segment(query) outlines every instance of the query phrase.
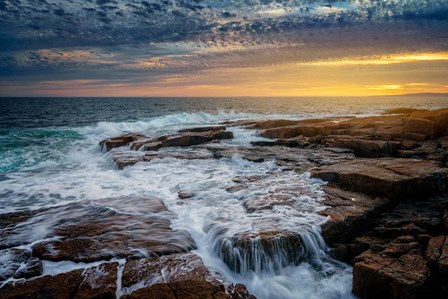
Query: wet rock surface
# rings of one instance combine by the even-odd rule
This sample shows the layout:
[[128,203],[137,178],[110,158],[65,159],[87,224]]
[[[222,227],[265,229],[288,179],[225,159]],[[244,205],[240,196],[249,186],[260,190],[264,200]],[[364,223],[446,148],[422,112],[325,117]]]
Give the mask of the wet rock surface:
[[164,152],[154,153],[139,155],[129,155],[129,153],[116,153],[113,159],[119,169],[124,169],[125,167],[134,165],[140,162],[150,162],[155,159],[172,159],[195,160],[202,160],[214,158],[211,152],[202,150],[203,149],[198,149],[193,151],[187,150],[180,152]]
[[[233,133],[226,130],[226,126],[208,126],[206,127],[201,127],[179,130],[177,134],[169,135],[165,135],[155,138],[151,138],[142,134],[133,134],[131,133],[101,141],[100,146],[107,151],[120,147],[127,146],[133,151],[139,151],[139,153],[134,153],[127,151],[114,151],[113,160],[120,169],[142,162],[149,162],[154,159],[164,159],[168,158],[193,160],[198,159],[208,159],[212,158],[212,154],[208,151],[194,150],[186,150],[180,153],[167,151],[163,152],[159,152],[160,149],[165,149],[175,147],[189,148],[195,146],[221,140],[233,138]],[[141,154],[141,152],[149,151],[153,153]]]
[[[189,252],[196,247],[188,232],[171,229],[171,222],[176,216],[166,208],[161,199],[154,197],[130,197],[110,198],[80,203],[73,203],[66,205],[27,213],[7,214],[0,229],[9,232],[2,240],[2,257],[8,257],[5,264],[0,264],[3,269],[0,279],[0,298],[171,298],[254,298],[243,285],[224,284],[209,272],[198,256]],[[43,264],[49,261],[62,263],[59,268],[69,261],[76,263],[85,263],[82,269],[78,269],[54,275],[45,274]],[[45,235],[35,237],[40,242],[32,243],[32,227],[46,228]],[[30,249],[20,249],[21,245]]]
[[38,259],[32,256],[30,251],[25,249],[13,248],[1,250],[0,254],[6,258],[0,261],[0,267],[2,268],[2,272],[0,275],[0,281],[6,280],[9,278],[13,278],[17,279],[24,278],[28,278],[41,275],[42,273],[42,262]]
[[152,139],[147,140],[139,141],[131,145],[131,149],[138,150],[142,149],[146,151],[157,150],[161,148],[170,147],[179,147],[192,146],[207,143],[216,140],[229,139],[233,139],[233,132],[227,131],[225,127],[206,127],[204,128],[196,128],[185,130],[179,131],[179,133],[174,135],[167,135]]
[[[153,197],[140,198],[128,197],[124,198],[107,199],[87,205],[70,205],[51,209],[47,212],[39,215],[40,219],[48,219],[53,213],[58,215],[59,219],[52,219],[52,224],[53,231],[45,237],[55,239],[41,242],[32,247],[33,256],[46,260],[57,261],[92,262],[102,260],[108,260],[112,258],[134,258],[146,256],[159,255],[181,252],[185,252],[195,247],[194,243],[186,232],[170,229],[171,221],[176,216],[168,211],[160,199]],[[132,210],[138,207],[138,212],[126,211],[128,206]]]
[[385,247],[383,251],[375,252],[369,250],[356,257],[354,265],[353,292],[363,298],[422,298],[429,294],[424,292],[424,287],[429,275],[426,261],[421,253],[420,244],[411,238],[403,236],[394,240]]
[[103,150],[109,151],[115,148],[121,147],[129,144],[136,141],[144,139],[149,139],[149,137],[143,134],[139,134],[129,133],[130,134],[125,134],[120,136],[114,137],[100,141],[100,145]]
[[117,271],[118,263],[107,263],[99,266],[86,269],[80,269],[52,276],[47,275],[24,281],[9,282],[0,289],[0,297],[6,299],[31,298],[74,298],[78,299],[85,298],[116,298],[117,280]]
[[[209,273],[199,257],[191,252],[183,254],[174,254],[151,258],[135,259],[126,261],[124,266],[115,262],[102,264],[98,266],[73,271],[52,276],[47,275],[24,281],[9,282],[0,289],[0,297],[5,299],[22,298],[74,298],[78,299],[87,298],[189,298],[246,298],[250,299],[255,297],[251,296],[245,287],[241,285],[225,285]],[[121,284],[117,291],[117,282]]]
[[296,232],[280,231],[262,231],[255,234],[248,233],[244,234],[236,235],[231,238],[221,238],[215,245],[215,250],[220,257],[228,266],[233,271],[237,273],[246,273],[250,271],[260,272],[265,271],[277,271],[282,268],[292,265],[297,265],[302,261],[310,257],[304,246],[302,238],[300,234]]
[[238,286],[230,285],[226,287],[215,277],[211,275],[198,256],[191,253],[185,254],[168,255],[158,258],[154,258],[135,260],[126,263],[123,273],[123,291],[126,295],[121,298],[228,298],[255,298],[248,293],[244,286],[240,285]]
[[180,252],[187,252],[196,247],[189,234],[184,231],[171,229],[171,221],[176,217],[173,213],[169,212],[161,200],[154,197],[135,197],[131,196],[99,200],[86,203],[73,203],[36,212],[24,222],[16,223],[14,227],[10,225],[0,228],[0,233],[9,232],[1,242],[3,257],[9,257],[4,267],[0,281],[10,278],[28,278],[42,275],[42,261],[67,261],[88,263],[107,260],[114,258],[139,258],[149,256],[156,256]]

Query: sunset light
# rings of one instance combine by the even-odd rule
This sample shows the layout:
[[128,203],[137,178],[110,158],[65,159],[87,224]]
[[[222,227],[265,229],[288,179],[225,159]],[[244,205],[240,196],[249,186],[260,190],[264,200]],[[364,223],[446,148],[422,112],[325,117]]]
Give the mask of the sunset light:
[[0,299],[448,299],[448,0],[0,0]]

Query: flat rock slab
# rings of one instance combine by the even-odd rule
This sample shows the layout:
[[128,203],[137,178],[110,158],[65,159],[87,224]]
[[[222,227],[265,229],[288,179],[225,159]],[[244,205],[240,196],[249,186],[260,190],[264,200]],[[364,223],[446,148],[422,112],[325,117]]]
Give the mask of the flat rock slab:
[[321,203],[329,207],[320,213],[329,217],[329,221],[322,225],[322,235],[327,243],[331,245],[343,243],[351,241],[356,236],[358,236],[371,226],[380,212],[387,206],[389,202],[386,198],[376,197],[371,197],[361,194],[340,189],[336,187],[324,186],[323,189],[325,193],[325,200]]
[[301,136],[310,137],[332,135],[349,135],[353,136],[366,135],[375,136],[382,140],[404,140],[408,139],[422,141],[437,138],[447,134],[448,122],[448,109],[441,109],[437,110],[425,110],[415,111],[406,115],[388,115],[357,118],[350,117],[337,117],[321,119],[312,119],[295,121],[287,120],[269,120],[245,123],[241,122],[237,124],[261,130],[260,134],[265,137],[272,138],[286,139]]
[[375,222],[375,226],[372,231],[379,237],[392,239],[404,235],[411,235],[416,236],[425,234],[436,235],[443,232],[442,217],[442,209],[443,205],[436,203],[422,201],[410,203],[408,202],[399,204],[391,210],[380,215]]
[[131,145],[131,149],[136,150],[142,149],[146,151],[155,151],[161,148],[170,147],[181,147],[197,145],[207,143],[216,140],[229,139],[233,139],[233,133],[224,129],[226,128],[217,130],[213,129],[206,131],[184,131],[177,133],[179,134],[162,136],[157,138],[146,140],[142,142],[138,141]]
[[85,201],[52,208],[37,214],[15,227],[6,239],[1,240],[0,246],[11,248],[25,244],[30,231],[44,231],[41,237],[42,241],[35,242],[32,246],[32,256],[41,260],[60,261],[69,260],[75,262],[92,262],[114,258],[158,256],[166,254],[186,252],[196,247],[189,234],[185,231],[174,230],[170,227],[172,219],[177,216],[173,213],[168,211],[160,198],[130,196],[92,201]]
[[384,196],[390,199],[412,199],[423,198],[438,194],[447,190],[448,184],[448,168],[442,168],[438,163],[434,161],[410,159],[395,159],[386,158],[382,159],[359,159],[335,164],[315,169],[311,172],[313,177],[336,183],[347,189],[372,195]]
[[212,147],[210,146],[206,148],[214,154],[214,158],[230,158],[237,155],[246,160],[253,162],[261,162],[274,160],[277,165],[292,170],[302,173],[316,166],[329,165],[356,158],[353,153],[345,151],[336,153],[324,148],[302,148],[279,146],[275,146],[230,147],[218,146]]
[[214,280],[198,256],[192,253],[186,253],[182,254],[175,254],[158,257],[133,260],[128,261],[124,267],[122,285],[126,289],[135,289],[139,283],[143,283],[142,286],[148,286],[159,283],[163,283],[183,280],[207,278],[212,281]]

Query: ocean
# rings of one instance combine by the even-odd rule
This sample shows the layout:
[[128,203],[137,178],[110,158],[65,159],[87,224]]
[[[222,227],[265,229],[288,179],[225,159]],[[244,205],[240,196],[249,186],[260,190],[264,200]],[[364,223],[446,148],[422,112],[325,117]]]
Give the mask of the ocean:
[[[112,160],[112,153],[103,152],[98,143],[103,139],[129,132],[140,132],[152,137],[176,132],[180,129],[221,123],[229,120],[278,118],[299,119],[347,115],[362,116],[380,114],[389,109],[403,108],[435,109],[448,107],[448,96],[401,96],[396,97],[338,98],[83,98],[0,98],[0,214],[59,207],[75,203],[79,205],[71,211],[70,222],[76,222],[83,218],[86,212],[101,208],[132,216],[141,214],[144,205],[132,205],[125,202],[116,203],[112,198],[150,196],[161,198],[168,209],[172,228],[189,232],[197,246],[196,252],[203,260],[205,265],[225,282],[242,283],[258,298],[353,298],[351,291],[352,272],[350,267],[331,258],[320,234],[319,226],[327,220],[317,212],[322,210],[322,181],[311,179],[308,173],[301,174],[284,171],[272,161],[257,163],[244,160],[237,155],[230,158],[191,160],[171,158],[154,160],[149,163],[141,163],[119,170]],[[216,252],[217,245],[222,239],[249,232],[256,233],[265,229],[269,223],[275,223],[276,229],[298,231],[306,242],[306,260],[299,264],[286,264],[282,257],[267,259],[265,253],[254,258],[263,257],[254,270],[241,259],[239,272],[232,270],[222,261]],[[38,243],[55,237],[54,230],[66,221],[67,211],[53,208],[51,215],[31,219],[2,239],[3,244],[17,244],[21,248],[29,248]],[[241,203],[249,198],[267,195],[292,188],[301,189],[290,195],[295,199],[294,209],[282,208],[267,210],[255,215],[247,213]],[[221,142],[230,147],[250,146],[251,141],[264,140],[253,131],[237,127],[228,127],[234,134],[234,139]],[[43,274],[55,274],[90,265],[71,261],[43,261]],[[232,193],[225,191],[232,186],[232,179],[254,176],[265,178],[250,183],[248,189]],[[6,250],[0,250],[0,274],[8,269],[10,258]],[[178,191],[184,191],[194,194],[194,200],[179,202]],[[177,152],[192,151],[184,148],[173,148],[166,151]],[[116,296],[130,293],[130,289],[119,289]],[[134,232],[129,228],[128,235]]]

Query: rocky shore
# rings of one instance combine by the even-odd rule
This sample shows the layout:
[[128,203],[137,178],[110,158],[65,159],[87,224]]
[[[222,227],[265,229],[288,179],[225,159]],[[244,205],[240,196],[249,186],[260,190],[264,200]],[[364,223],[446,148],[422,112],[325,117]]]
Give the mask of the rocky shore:
[[[350,116],[304,120],[245,120],[212,126],[182,130],[173,135],[153,136],[131,133],[101,141],[100,146],[109,153],[120,170],[138,163],[149,163],[153,160],[170,158],[192,160],[217,159],[236,156],[253,163],[273,161],[285,172],[301,174],[310,172],[311,177],[328,182],[322,187],[325,207],[319,214],[328,219],[321,227],[322,237],[329,246],[334,257],[353,266],[353,293],[361,298],[448,298],[448,109],[429,111],[404,109],[391,111],[384,115],[360,118]],[[101,208],[92,203],[76,203],[38,210],[3,214],[0,220],[0,250],[11,257],[0,280],[0,298],[254,298],[242,284],[225,284],[218,274],[210,272],[194,252],[196,244],[188,232],[172,228],[172,221],[177,216],[164,205],[163,198],[130,196],[104,199],[110,209]],[[275,267],[285,267],[274,258],[280,248],[285,256],[282,260],[294,265],[309,257],[304,237],[294,231],[279,230],[274,223],[260,222],[256,231],[221,240],[213,247],[218,256],[235,272],[251,271],[263,266],[256,261],[257,251],[263,251],[263,257]],[[274,191],[269,195],[247,200],[242,204],[248,214],[278,206],[291,206],[294,194],[306,192],[299,184]],[[267,139],[253,142],[251,146],[228,146],[220,141],[233,139],[232,127],[252,129]],[[278,173],[262,176],[242,176],[234,179],[226,192],[233,193],[241,192],[257,181],[263,184],[275,179]],[[19,238],[32,223],[44,223],[53,230],[43,236],[44,241],[28,244]],[[88,264],[92,266],[63,273],[44,273],[44,263],[66,262]],[[189,200],[195,194],[179,191],[179,201]],[[131,206],[139,213],[121,213]],[[249,261],[242,265],[236,255]],[[169,149],[183,147],[182,152]]]
[[325,204],[329,207],[321,213],[329,217],[329,221],[322,226],[322,234],[327,243],[332,247],[334,256],[353,265],[353,293],[362,298],[446,298],[448,294],[448,249],[447,245],[448,219],[448,174],[447,161],[448,139],[447,135],[448,121],[448,109],[434,111],[391,111],[391,115],[376,117],[295,121],[269,121],[246,124],[260,131],[260,135],[277,139],[271,142],[263,142],[258,145],[312,148],[318,151],[334,148],[349,149],[355,157],[338,161],[311,161],[318,165],[310,169],[312,176],[330,183],[323,188],[326,194]]

